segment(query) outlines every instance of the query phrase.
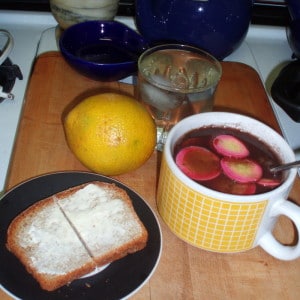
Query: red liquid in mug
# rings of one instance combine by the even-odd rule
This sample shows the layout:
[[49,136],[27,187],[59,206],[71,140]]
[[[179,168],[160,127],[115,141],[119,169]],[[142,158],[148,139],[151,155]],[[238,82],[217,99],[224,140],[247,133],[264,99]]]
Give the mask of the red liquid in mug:
[[[249,152],[246,159],[254,162],[260,166],[262,171],[260,178],[251,179],[249,182],[241,182],[228,177],[224,169],[220,168],[219,174],[214,179],[204,179],[198,180],[191,178],[200,184],[208,188],[221,192],[230,194],[243,195],[258,194],[267,192],[279,186],[284,178],[282,172],[273,173],[269,171],[270,166],[280,165],[281,161],[276,153],[271,148],[271,147],[250,134],[233,128],[214,127],[204,127],[193,130],[183,136],[176,144],[174,150],[174,160],[182,149],[193,146],[202,147],[214,153],[221,161],[224,155],[219,153],[218,152],[213,145],[213,139],[221,135],[229,135],[235,137],[245,145]],[[195,159],[195,162],[191,161],[194,157],[190,155],[190,165],[199,163],[198,159]],[[185,172],[177,161],[178,166],[188,177],[190,174]],[[205,161],[201,164],[206,165]]]

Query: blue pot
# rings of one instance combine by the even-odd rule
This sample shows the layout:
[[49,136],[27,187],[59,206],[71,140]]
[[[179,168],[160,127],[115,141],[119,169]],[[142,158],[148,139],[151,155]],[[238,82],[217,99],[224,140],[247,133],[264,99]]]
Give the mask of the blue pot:
[[221,60],[233,52],[243,41],[247,33],[251,18],[253,0],[136,0],[136,24],[139,31],[148,41],[152,45],[172,42],[189,44],[201,48]]
[[292,50],[295,57],[299,59],[300,59],[300,19],[292,20],[287,30],[287,36],[289,44]]
[[287,4],[290,15],[293,21],[294,20],[300,19],[300,1],[298,0],[285,0],[286,4]]
[[287,30],[287,35],[289,44],[294,53],[294,56],[300,59],[300,1],[298,0],[286,0],[286,1],[291,18],[291,22]]

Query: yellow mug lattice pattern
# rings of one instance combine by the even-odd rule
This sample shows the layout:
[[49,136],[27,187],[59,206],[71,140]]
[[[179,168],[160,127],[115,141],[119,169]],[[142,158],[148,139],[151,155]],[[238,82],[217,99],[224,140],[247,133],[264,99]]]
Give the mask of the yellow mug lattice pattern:
[[171,171],[163,158],[161,169],[160,180],[158,190],[158,210],[164,220],[171,230],[179,237],[192,245],[212,251],[223,252],[236,252],[246,250],[252,248],[256,235],[258,229],[268,201],[252,202],[230,202],[212,198],[206,196],[194,191],[179,180]]

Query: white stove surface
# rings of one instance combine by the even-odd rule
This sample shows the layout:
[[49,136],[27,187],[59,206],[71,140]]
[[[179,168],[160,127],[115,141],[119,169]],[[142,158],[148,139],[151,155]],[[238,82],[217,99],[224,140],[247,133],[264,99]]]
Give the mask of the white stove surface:
[[[0,28],[8,30],[14,37],[14,48],[9,56],[13,63],[19,65],[24,77],[23,80],[17,80],[12,92],[15,96],[14,100],[5,100],[0,105],[0,192],[4,190],[6,178],[8,173],[11,156],[25,97],[26,89],[30,76],[31,69],[36,56],[42,53],[53,50],[58,50],[55,35],[57,23],[50,13],[45,13],[6,11],[0,11]],[[235,61],[245,63],[253,67],[259,73],[269,95],[270,87],[273,81],[277,76],[282,67],[291,61],[292,52],[287,42],[285,28],[276,27],[251,25],[246,38],[242,45],[232,54],[224,60]],[[300,123],[295,122],[269,97],[273,108],[285,138],[294,150],[300,149]],[[123,22],[129,26],[135,28],[134,22],[132,18],[120,17],[116,20]],[[132,78],[128,78],[124,82],[130,82]]]

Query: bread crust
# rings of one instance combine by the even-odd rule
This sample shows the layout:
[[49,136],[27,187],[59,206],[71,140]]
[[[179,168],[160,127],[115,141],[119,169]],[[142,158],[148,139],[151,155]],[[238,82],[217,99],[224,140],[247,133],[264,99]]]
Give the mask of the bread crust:
[[[7,249],[13,253],[20,260],[27,270],[39,283],[42,289],[52,291],[66,284],[91,272],[96,268],[107,264],[123,257],[130,253],[133,253],[142,249],[145,247],[148,239],[148,232],[134,210],[131,200],[125,191],[114,184],[96,181],[93,181],[73,187],[53,195],[37,202],[18,215],[11,223],[7,231]],[[98,186],[100,189],[105,190],[112,199],[121,199],[130,213],[128,217],[134,219],[135,226],[139,227],[138,231],[139,233],[128,241],[119,245],[100,255],[96,255],[90,249],[89,244],[81,234],[81,229],[77,228],[68,217],[68,212],[66,213],[61,205],[65,200],[79,191],[84,189],[90,184]],[[53,211],[58,208],[66,222],[60,220],[64,225],[68,224],[74,234],[80,243],[86,254],[81,253],[83,257],[82,262],[78,259],[80,264],[74,269],[62,274],[49,274],[42,272],[30,262],[31,248],[35,247],[35,243],[26,245],[26,247],[22,246],[22,235],[28,234],[28,231],[32,230],[32,223],[38,215],[48,211],[50,206]],[[65,259],[71,261],[74,257],[73,250],[70,248],[70,257]],[[60,218],[59,213],[55,210],[55,217]],[[52,227],[45,225],[42,221],[42,226],[49,227],[52,231]],[[61,248],[66,246],[63,242]],[[85,255],[89,258],[85,260]],[[33,228],[39,228],[39,225]],[[78,248],[77,242],[74,242]],[[51,222],[50,218],[47,222]],[[54,213],[49,215],[54,216]]]

